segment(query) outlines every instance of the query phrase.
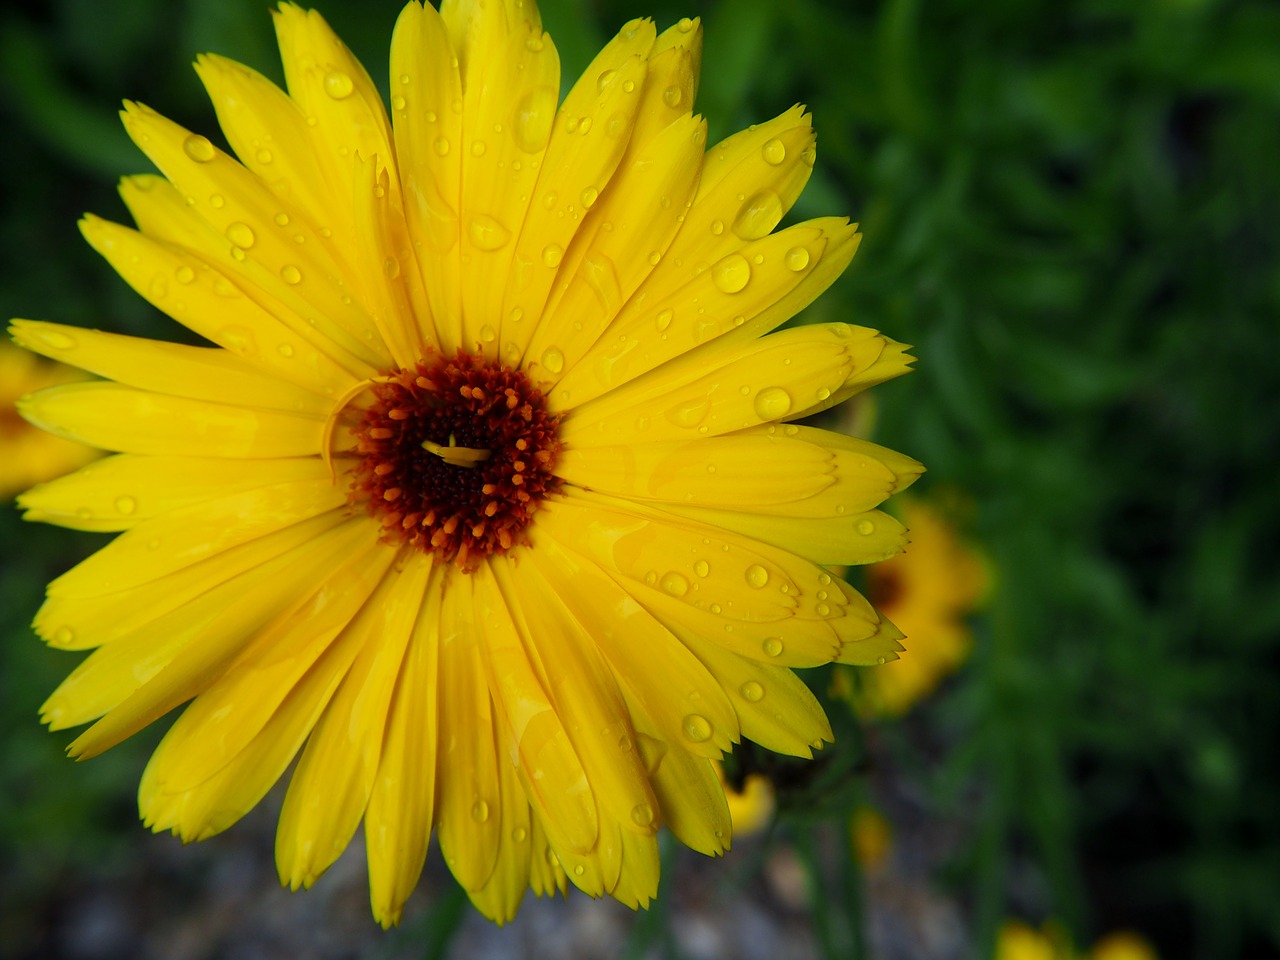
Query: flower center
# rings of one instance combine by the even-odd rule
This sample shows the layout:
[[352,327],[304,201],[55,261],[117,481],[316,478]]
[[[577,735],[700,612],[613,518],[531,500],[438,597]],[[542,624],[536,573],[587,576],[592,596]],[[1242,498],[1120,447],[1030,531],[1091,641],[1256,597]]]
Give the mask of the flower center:
[[484,557],[527,541],[524,531],[542,499],[560,487],[552,472],[559,448],[558,419],[547,412],[541,391],[533,387],[524,373],[460,350],[452,359],[432,355],[410,368],[397,369],[370,386],[375,401],[365,409],[356,433],[358,460],[352,486],[353,499],[366,501],[371,514],[381,521],[386,537],[393,542],[407,542],[469,572]]

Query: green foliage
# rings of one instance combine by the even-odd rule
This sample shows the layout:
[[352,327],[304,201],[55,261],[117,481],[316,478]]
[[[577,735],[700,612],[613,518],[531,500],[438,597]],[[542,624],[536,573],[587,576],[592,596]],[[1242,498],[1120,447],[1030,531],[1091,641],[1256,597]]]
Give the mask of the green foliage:
[[[888,733],[940,812],[966,807],[967,844],[942,877],[964,895],[979,940],[989,945],[1004,916],[1058,917],[1082,944],[1116,925],[1140,928],[1167,957],[1221,958],[1279,952],[1280,780],[1270,740],[1278,725],[1275,674],[1280,626],[1280,502],[1270,467],[1280,440],[1280,383],[1271,349],[1280,330],[1280,8],[1267,0],[1174,0],[959,3],[736,0],[709,5],[700,104],[716,137],[805,101],[819,130],[819,165],[792,218],[849,212],[867,238],[852,268],[815,310],[875,327],[917,346],[919,372],[879,390],[879,440],[922,459],[931,469],[921,488],[964,490],[976,506],[972,532],[992,558],[998,585],[979,623],[976,656],[938,702],[920,707],[918,721],[948,745],[940,763],[926,763],[913,736]],[[279,77],[264,4],[63,1],[0,13],[0,109],[10,134],[2,155],[6,230],[0,240],[0,297],[14,314],[172,337],[174,331],[98,262],[74,231],[82,210],[123,219],[114,180],[146,166],[112,118],[121,97],[137,97],[207,133],[216,127],[187,63],[195,51],[220,51]],[[43,581],[88,549],[80,537],[5,520],[3,685],[6,750],[0,772],[0,853],[23,864],[40,848],[68,858],[67,835],[93,855],[111,843],[105,826],[129,800],[140,762],[94,761],[92,777],[67,768],[33,711],[68,663],[26,636]],[[652,13],[662,26],[691,11],[666,2],[544,0],[544,17],[571,77],[626,18]],[[397,0],[317,3],[380,81]],[[803,852],[813,843],[808,821],[796,827]],[[458,915],[452,900],[430,922]]]

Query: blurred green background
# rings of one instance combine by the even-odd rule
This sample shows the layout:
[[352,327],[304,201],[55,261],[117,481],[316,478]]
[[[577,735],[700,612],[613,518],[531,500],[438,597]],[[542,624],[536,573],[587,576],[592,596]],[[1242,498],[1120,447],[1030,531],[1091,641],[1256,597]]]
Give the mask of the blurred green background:
[[[1280,956],[1280,766],[1275,762],[1280,698],[1280,504],[1275,471],[1280,434],[1280,3],[1206,0],[1041,0],[844,2],[735,0],[693,9],[664,1],[544,0],[542,9],[570,80],[626,18],[651,14],[661,26],[700,12],[706,35],[699,104],[716,139],[800,101],[811,106],[820,140],[816,173],[792,218],[845,213],[862,222],[865,240],[851,270],[809,315],[868,324],[917,347],[918,373],[879,389],[877,440],[924,460],[930,471],[918,490],[960,492],[971,504],[968,529],[994,567],[995,589],[975,622],[971,663],[904,721],[874,721],[844,741],[863,767],[868,740],[926,817],[954,828],[925,881],[957,904],[969,955],[986,956],[1006,917],[1059,923],[1082,948],[1115,927],[1139,929],[1166,959]],[[115,119],[121,98],[136,98],[208,134],[217,124],[189,64],[198,51],[219,51],[281,79],[267,7],[260,0],[7,3],[0,17],[3,219],[0,243],[0,302],[7,314],[173,338],[177,334],[80,241],[75,221],[85,210],[124,220],[115,179],[147,168]],[[100,538],[25,524],[11,508],[1,515],[3,644],[0,648],[0,956],[64,956],[33,936],[74,919],[55,906],[100,871],[116,877],[151,841],[135,822],[132,793],[154,734],[83,766],[61,758],[68,735],[43,732],[35,708],[75,661],[43,649],[27,629],[46,581],[95,547]],[[382,83],[398,0],[319,0],[317,6]],[[827,956],[858,955],[868,947],[850,897],[834,926],[819,903],[802,912]],[[666,900],[657,913],[636,918],[619,950],[675,957],[680,947],[661,931]],[[425,909],[436,950],[461,913],[448,899]],[[765,844],[800,843],[822,815],[780,823]]]

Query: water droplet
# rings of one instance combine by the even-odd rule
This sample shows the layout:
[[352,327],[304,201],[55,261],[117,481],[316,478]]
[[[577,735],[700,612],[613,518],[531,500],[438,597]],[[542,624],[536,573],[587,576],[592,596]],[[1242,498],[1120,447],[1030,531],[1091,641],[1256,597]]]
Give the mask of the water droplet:
[[225,235],[231,242],[242,249],[250,249],[256,241],[256,237],[252,229],[246,224],[242,222],[233,222],[226,228]]
[[711,400],[709,396],[704,394],[678,403],[667,410],[665,414],[666,419],[674,425],[686,428],[692,428],[700,425],[709,413],[711,408]]
[[474,820],[480,823],[487,821],[489,814],[489,805],[483,800],[477,800],[473,805],[471,809],[471,814]]
[[679,20],[677,26],[680,32],[687,33],[693,29],[694,23],[690,18],[684,17]]
[[433,144],[433,148],[436,154],[441,157],[445,156],[449,153],[450,147],[449,141],[443,137],[439,137],[434,140]]
[[684,98],[683,90],[678,86],[672,85],[665,88],[662,95],[663,101],[668,107],[674,109],[680,106]]
[[774,138],[767,141],[762,148],[762,156],[766,163],[777,166],[782,163],[786,157],[786,149],[784,144],[779,140]]
[[781,199],[773,190],[765,188],[755,193],[743,203],[732,225],[733,232],[743,240],[756,240],[768,235],[783,217],[783,209]]
[[297,266],[290,264],[286,264],[280,268],[280,275],[285,282],[291,285],[295,285],[301,282],[302,278],[301,272]]
[[517,843],[522,843],[528,838],[528,831],[523,827],[518,827],[513,830],[511,836],[513,841]]
[[875,525],[870,519],[863,519],[856,522],[855,529],[860,535],[867,536],[871,535],[875,529]]
[[399,260],[393,256],[389,256],[384,259],[383,266],[384,275],[389,279],[394,279],[398,277],[400,273],[401,267]]
[[264,149],[257,150],[256,157],[257,161],[261,164],[268,164],[272,162],[273,158],[271,151]]
[[730,294],[736,293],[744,289],[750,280],[751,274],[750,266],[745,258],[738,254],[731,254],[720,261],[712,268],[714,284],[723,292]]
[[407,102],[405,97],[401,95],[394,95],[391,99],[392,108],[398,111],[402,111],[406,109]]
[[612,69],[607,69],[599,74],[597,81],[597,91],[603,93],[616,76],[616,71]]
[[717,219],[712,222],[710,226],[711,231],[714,235],[718,236],[723,234],[725,226],[722,220]]
[[212,143],[206,138],[197,134],[190,134],[183,140],[183,150],[190,159],[196,162],[204,163],[213,160],[216,155],[216,151]]
[[483,156],[486,151],[486,145],[484,141],[476,140],[471,143],[470,150],[472,156],[478,157]]
[[654,812],[652,806],[645,801],[636,805],[632,808],[631,815],[632,820],[640,827],[647,827],[652,824],[654,817]]
[[759,702],[764,696],[764,689],[762,685],[755,681],[747,681],[740,686],[739,691],[743,698],[750,702]]
[[777,657],[783,652],[783,644],[780,638],[772,637],[768,637],[762,643],[762,648],[765,654],[770,657]]
[[527,37],[525,43],[526,49],[532,52],[541,52],[544,48],[544,41],[541,35]]
[[488,324],[483,324],[479,331],[479,335],[481,340],[486,343],[493,343],[496,339],[496,332],[492,326]]
[[563,256],[563,248],[555,244],[549,244],[544,249],[542,253],[542,260],[545,266],[549,268],[554,268],[558,266]]
[[295,353],[294,347],[288,343],[282,343],[277,346],[277,351],[282,357],[289,358],[293,357]]
[[689,581],[681,574],[675,571],[669,571],[661,577],[660,585],[663,590],[674,597],[682,597],[688,592],[689,586]]
[[339,71],[329,71],[324,78],[323,85],[326,93],[335,100],[342,100],[351,95],[354,90],[354,84],[352,78],[346,73]]
[[211,207],[215,209],[222,209],[225,205],[225,198],[220,194],[215,193],[215,194],[210,195],[209,202]]
[[682,730],[686,739],[693,743],[699,743],[704,742],[712,736],[712,726],[706,718],[698,714],[688,714],[683,718]]
[[238,262],[242,262],[247,258],[244,250],[237,246],[232,246],[230,251],[232,258]]
[[709,564],[706,560],[698,560],[694,565],[695,573],[700,577],[704,578],[708,576],[710,571]]
[[818,581],[821,585],[826,586],[831,584],[832,580],[830,575],[824,572],[819,574]]
[[766,569],[762,566],[758,564],[752,564],[745,570],[745,579],[749,586],[757,589],[762,588],[768,583],[769,575]]
[[629,79],[623,82],[623,88],[624,92],[628,93],[632,93],[635,89],[635,82]]
[[805,269],[809,265],[810,257],[808,250],[802,247],[793,247],[785,253],[784,261],[787,267],[794,272],[799,272]]
[[883,665],[888,661],[882,656],[877,658],[877,664]]
[[551,374],[558,374],[563,370],[565,359],[563,352],[558,348],[553,346],[547,348],[543,353],[541,359],[542,364]]
[[816,148],[811,146],[802,151],[801,158],[807,167],[813,167],[816,161]]
[[580,864],[574,867],[573,871],[575,875],[581,877],[585,872],[584,866]]
[[659,312],[656,318],[656,326],[659,332],[664,331],[671,325],[673,317],[673,312],[669,307]]
[[826,618],[829,615],[831,611],[829,606],[824,603],[817,603],[814,609],[817,616]]
[[492,251],[500,249],[508,243],[511,237],[510,231],[502,224],[492,217],[484,214],[479,214],[470,218],[468,225],[468,236],[471,242],[476,248],[486,251]]
[[118,512],[125,515],[131,515],[137,510],[137,500],[131,496],[123,495],[115,499],[114,503],[115,507]]
[[58,330],[49,329],[38,332],[38,338],[49,347],[58,350],[70,349],[76,346],[78,341],[70,335]]
[[580,118],[578,126],[578,133],[585,136],[591,129],[593,122],[592,118],[588,116],[584,116]]
[[537,153],[544,149],[550,136],[557,105],[557,91],[549,86],[539,86],[525,95],[517,106],[512,125],[512,135],[517,146],[526,153]]
[[754,411],[764,421],[775,420],[785,415],[792,409],[792,398],[785,389],[776,386],[763,388],[758,392],[754,401]]
[[57,628],[54,632],[53,638],[56,645],[65,646],[71,643],[75,637],[74,631],[69,627],[64,625]]
[[653,250],[648,256],[648,261],[651,266],[655,266],[661,261],[661,253]]
[[184,285],[192,283],[195,278],[195,272],[191,266],[183,265],[177,268],[175,272],[175,278],[177,282]]
[[597,201],[600,192],[593,186],[589,186],[582,191],[580,198],[584,209],[589,209]]
[[816,392],[816,396],[819,401],[824,401],[831,396],[831,391],[825,387],[821,387]]

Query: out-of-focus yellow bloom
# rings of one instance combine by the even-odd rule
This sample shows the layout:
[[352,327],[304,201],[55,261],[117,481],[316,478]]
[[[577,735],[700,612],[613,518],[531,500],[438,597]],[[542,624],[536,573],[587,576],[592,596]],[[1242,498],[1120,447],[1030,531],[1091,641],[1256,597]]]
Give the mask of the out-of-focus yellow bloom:
[[902,658],[861,676],[863,684],[855,699],[866,712],[898,717],[930,692],[968,656],[972,637],[963,619],[988,589],[989,573],[981,558],[962,541],[940,508],[921,500],[903,498],[900,504],[904,521],[910,531],[910,542],[904,554],[867,569],[868,592],[883,614],[906,634],[907,651]]
[[740,791],[735,789],[725,778],[722,764],[716,761],[715,765],[723,786],[735,838],[760,833],[771,821],[776,808],[776,792],[772,782],[767,776],[759,773],[750,773],[745,777]]
[[1155,949],[1142,937],[1133,931],[1118,931],[1106,935],[1095,944],[1089,956],[1089,960],[1159,960]]
[[1042,930],[1037,930],[1020,921],[1006,921],[999,932],[995,952],[995,960],[1072,960],[1073,954],[1068,941],[1060,932],[1048,925]]
[[892,830],[890,824],[881,813],[872,807],[864,805],[855,809],[850,819],[850,837],[854,856],[865,870],[873,871],[883,866],[887,860],[892,847]]
[[15,404],[19,398],[45,388],[87,379],[80,370],[61,364],[46,361],[3,340],[0,344],[0,498],[6,499],[34,484],[44,482],[76,469],[102,454],[93,448],[46,432],[31,425],[18,414]]

